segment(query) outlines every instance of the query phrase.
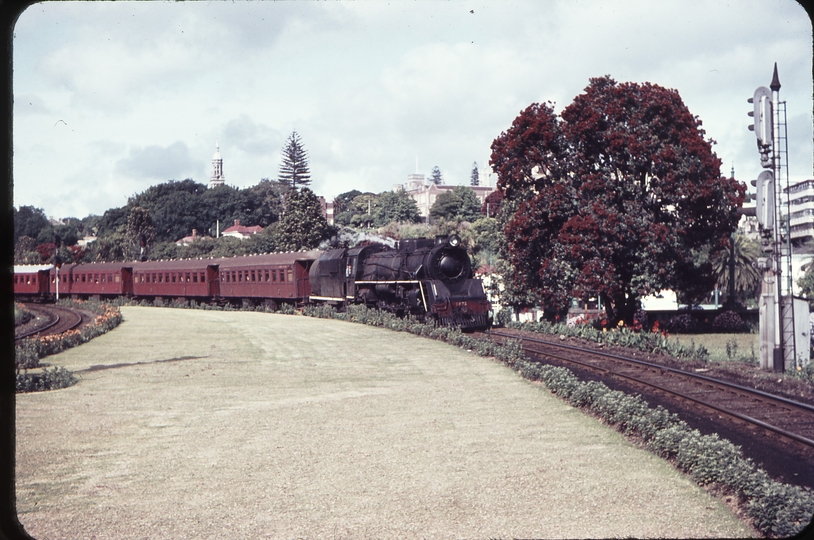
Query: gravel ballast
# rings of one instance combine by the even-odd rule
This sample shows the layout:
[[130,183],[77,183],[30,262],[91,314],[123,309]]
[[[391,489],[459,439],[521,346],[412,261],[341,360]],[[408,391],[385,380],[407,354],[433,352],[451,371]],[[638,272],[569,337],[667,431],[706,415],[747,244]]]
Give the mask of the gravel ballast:
[[45,361],[71,369],[82,379],[76,386],[58,391],[17,396],[17,505],[20,522],[37,539],[76,538],[255,538],[744,537],[754,534],[724,506],[663,460],[627,442],[623,436],[554,397],[540,385],[528,382],[501,364],[442,343],[410,335],[338,321],[272,314],[124,307],[125,323],[110,333]]

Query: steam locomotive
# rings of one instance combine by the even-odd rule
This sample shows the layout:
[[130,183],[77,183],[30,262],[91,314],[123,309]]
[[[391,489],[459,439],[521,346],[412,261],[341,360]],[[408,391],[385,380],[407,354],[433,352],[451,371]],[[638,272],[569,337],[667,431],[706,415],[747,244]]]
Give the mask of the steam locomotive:
[[14,289],[16,298],[51,302],[57,297],[106,299],[123,296],[146,301],[192,300],[200,303],[250,305],[264,304],[273,309],[283,303],[295,305],[329,303],[341,309],[350,304],[363,304],[392,312],[400,316],[408,315],[467,330],[488,328],[490,306],[479,279],[474,279],[470,261],[457,235],[426,239],[403,240],[394,248],[376,242],[351,248],[268,254],[226,258],[113,263],[84,263],[53,266],[15,266]]
[[400,316],[409,314],[418,318],[431,318],[443,325],[456,326],[469,330],[488,328],[490,306],[479,279],[474,279],[470,260],[467,253],[460,245],[460,237],[453,236],[440,236],[435,239],[403,239],[394,250],[382,244],[370,244],[350,249],[336,249],[323,252],[310,268],[311,300],[343,305],[349,303],[363,304],[392,312]]

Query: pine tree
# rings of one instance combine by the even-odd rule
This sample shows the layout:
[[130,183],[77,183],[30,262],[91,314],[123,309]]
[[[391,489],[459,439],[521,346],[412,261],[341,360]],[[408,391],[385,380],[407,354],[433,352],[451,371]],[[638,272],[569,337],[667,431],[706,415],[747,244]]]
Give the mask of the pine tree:
[[436,185],[442,185],[443,183],[442,174],[439,167],[438,166],[434,166],[432,170],[431,177],[431,181]]
[[294,130],[289,137],[282,151],[282,163],[279,170],[278,179],[281,183],[296,189],[299,186],[307,186],[311,183],[307,152],[303,148],[299,134]]
[[471,186],[479,186],[479,175],[477,162],[474,162],[473,165],[471,176]]

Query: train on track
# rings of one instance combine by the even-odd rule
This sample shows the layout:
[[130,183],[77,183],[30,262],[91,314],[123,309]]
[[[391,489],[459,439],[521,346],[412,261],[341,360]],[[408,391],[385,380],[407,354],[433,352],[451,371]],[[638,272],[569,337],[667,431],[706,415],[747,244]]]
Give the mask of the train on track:
[[479,279],[474,278],[469,256],[456,235],[425,239],[401,240],[394,248],[376,242],[350,248],[267,254],[226,258],[173,260],[134,262],[65,264],[58,268],[51,266],[14,266],[14,295],[17,299],[49,302],[58,297],[109,299],[123,296],[137,300],[173,300],[251,306],[263,304],[275,310],[282,303],[298,306],[309,304],[329,304],[341,309],[351,304],[361,304],[392,312],[399,316],[408,315],[467,330],[481,330],[489,327],[491,307]]

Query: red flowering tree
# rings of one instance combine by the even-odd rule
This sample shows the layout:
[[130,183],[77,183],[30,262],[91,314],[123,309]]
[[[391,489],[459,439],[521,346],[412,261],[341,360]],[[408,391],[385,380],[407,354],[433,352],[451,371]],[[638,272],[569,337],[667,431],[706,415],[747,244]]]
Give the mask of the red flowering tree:
[[511,127],[493,142],[490,164],[498,175],[498,188],[504,195],[505,254],[511,267],[510,278],[514,289],[533,291],[550,318],[565,314],[572,298],[600,297],[612,324],[621,319],[631,323],[640,297],[670,287],[693,296],[714,287],[710,263],[699,264],[698,251],[707,246],[720,247],[738,223],[737,209],[743,202],[745,185],[720,175],[721,160],[712,152],[713,141],[705,139],[700,120],[689,112],[676,91],[651,84],[619,83],[607,76],[591,79],[588,87],[558,117],[550,104],[532,104],[515,119]]

